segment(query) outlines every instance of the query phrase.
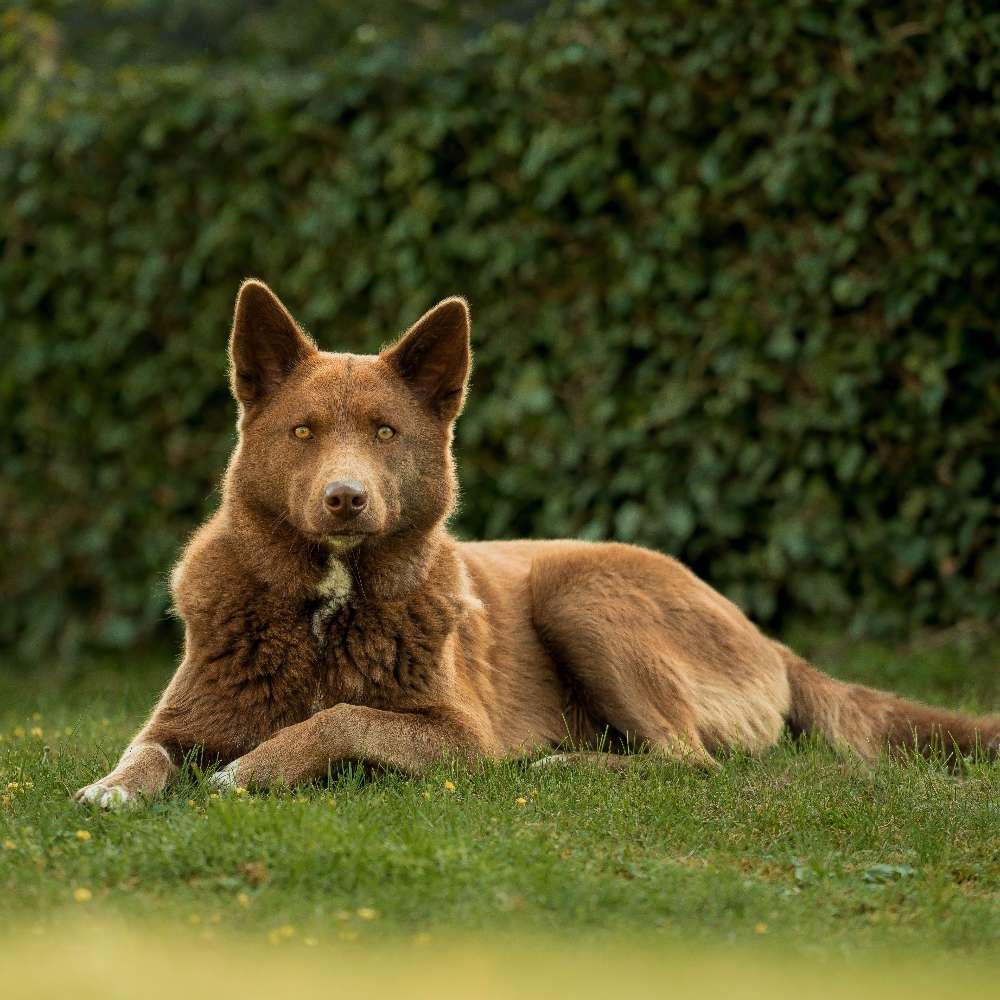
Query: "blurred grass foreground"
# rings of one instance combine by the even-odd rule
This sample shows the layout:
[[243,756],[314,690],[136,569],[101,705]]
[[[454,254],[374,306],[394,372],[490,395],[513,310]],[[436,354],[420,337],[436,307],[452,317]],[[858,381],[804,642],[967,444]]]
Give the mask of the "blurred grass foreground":
[[0,318],[3,339],[0,503],[9,545],[0,587],[0,642],[33,662],[86,647],[120,648],[163,634],[166,572],[182,541],[214,502],[213,488],[232,443],[233,408],[226,391],[224,347],[236,285],[248,273],[267,279],[327,349],[373,350],[443,295],[461,291],[472,300],[477,364],[472,396],[457,435],[465,499],[456,527],[467,536],[567,535],[635,540],[678,555],[769,627],[800,618],[849,624],[854,632],[894,634],[915,626],[995,619],[1000,570],[997,457],[1000,404],[1000,9],[988,2],[808,3],[565,2],[352,4],[53,0],[6,5],[0,32]]
[[[238,996],[242,998],[385,997],[500,1000],[604,995],[608,996],[700,998],[723,997],[738,1000],[767,1000],[788,995],[790,982],[799,1000],[908,1000],[920,996],[989,996],[996,981],[996,965],[966,958],[935,962],[892,954],[861,962],[786,956],[773,947],[694,950],[640,948],[641,940],[608,951],[547,941],[427,941],[378,949],[341,948],[319,952],[291,938],[269,952],[227,939],[206,942],[197,935],[133,930],[122,925],[67,924],[45,938],[24,934],[0,944],[0,972],[8,1000],[116,999]],[[50,961],[55,948],[61,961]]]

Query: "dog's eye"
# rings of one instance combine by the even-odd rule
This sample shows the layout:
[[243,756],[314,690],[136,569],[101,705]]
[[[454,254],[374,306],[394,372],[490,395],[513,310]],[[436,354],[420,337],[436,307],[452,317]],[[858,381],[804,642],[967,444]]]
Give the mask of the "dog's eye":
[[293,433],[295,437],[301,440],[307,440],[313,437],[311,429],[307,426],[303,425],[299,425],[294,428]]
[[377,430],[376,435],[379,440],[386,441],[392,438],[396,433],[394,429],[387,425],[382,425]]

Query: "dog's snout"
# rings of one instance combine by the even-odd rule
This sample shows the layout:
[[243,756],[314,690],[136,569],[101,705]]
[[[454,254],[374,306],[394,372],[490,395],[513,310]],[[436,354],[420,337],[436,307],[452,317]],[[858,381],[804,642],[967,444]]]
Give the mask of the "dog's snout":
[[328,510],[342,517],[353,517],[365,509],[369,500],[368,492],[362,484],[354,480],[338,480],[327,484],[324,490],[324,503]]

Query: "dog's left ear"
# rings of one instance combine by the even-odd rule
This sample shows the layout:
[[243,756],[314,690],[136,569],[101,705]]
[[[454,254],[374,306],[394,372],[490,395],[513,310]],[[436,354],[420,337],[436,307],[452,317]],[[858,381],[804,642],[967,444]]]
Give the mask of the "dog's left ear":
[[470,318],[468,305],[462,297],[452,297],[443,300],[425,314],[393,345],[382,352],[381,356],[405,381],[417,397],[440,419],[450,421],[456,418],[462,409],[471,361],[470,346]]

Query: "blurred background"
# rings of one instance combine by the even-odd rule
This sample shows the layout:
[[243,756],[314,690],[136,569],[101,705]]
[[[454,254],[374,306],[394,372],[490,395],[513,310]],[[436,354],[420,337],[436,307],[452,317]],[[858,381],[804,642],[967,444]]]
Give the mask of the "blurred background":
[[773,631],[803,623],[881,637],[997,618],[1000,575],[1000,14],[991,2],[641,2],[438,2],[55,0],[6,4],[0,19],[0,462],[5,549],[0,587],[0,640],[10,657],[38,661],[173,639],[165,580],[182,542],[217,501],[216,484],[233,443],[234,407],[227,393],[225,345],[236,288],[247,274],[264,278],[327,350],[374,351],[445,294],[463,293],[473,304],[476,374],[456,440],[465,499],[454,527],[463,537],[570,536],[632,540],[677,555]]

